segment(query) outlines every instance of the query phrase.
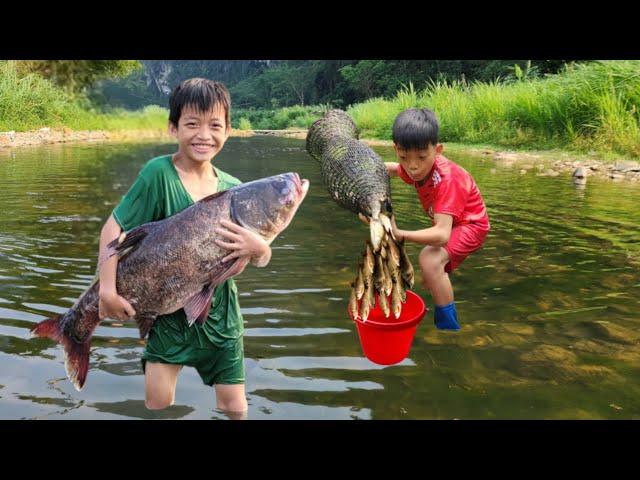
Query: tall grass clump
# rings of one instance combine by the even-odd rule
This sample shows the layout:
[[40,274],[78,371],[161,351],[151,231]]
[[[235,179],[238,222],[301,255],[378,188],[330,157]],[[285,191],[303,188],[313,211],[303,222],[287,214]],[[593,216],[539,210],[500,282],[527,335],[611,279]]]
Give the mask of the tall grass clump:
[[272,128],[275,129],[300,128],[309,128],[314,121],[321,117],[325,110],[323,106],[296,106],[282,108],[276,111],[272,121]]
[[157,106],[149,106],[137,111],[130,111],[122,109],[115,109],[108,112],[100,112],[93,109],[82,96],[74,96],[35,73],[20,76],[17,71],[15,61],[0,61],[0,131],[27,131],[46,127],[53,128],[67,127],[76,130],[126,130],[167,128],[168,110]]
[[241,130],[252,130],[252,126],[250,121],[246,118],[245,119],[244,117],[239,119],[238,124],[238,129]]
[[30,74],[21,77],[16,70],[16,61],[0,61],[0,131],[24,131],[47,127],[55,127],[64,125],[81,112],[80,107],[75,103],[70,95],[47,80],[36,74]]

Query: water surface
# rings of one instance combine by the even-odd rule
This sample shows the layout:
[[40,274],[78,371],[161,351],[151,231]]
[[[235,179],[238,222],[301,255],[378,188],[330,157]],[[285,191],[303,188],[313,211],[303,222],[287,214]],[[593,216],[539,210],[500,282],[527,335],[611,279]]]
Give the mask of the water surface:
[[[349,283],[369,232],[354,215],[333,203],[321,182],[318,165],[305,153],[303,140],[265,137],[231,138],[214,163],[244,181],[293,170],[311,181],[311,190],[288,229],[274,241],[272,262],[264,269],[249,267],[237,279],[246,332],[245,347],[249,419],[467,419],[638,418],[640,414],[640,209],[640,189],[630,184],[590,179],[585,189],[577,189],[567,176],[547,177],[496,166],[491,160],[454,153],[449,156],[474,175],[487,204],[492,226],[484,248],[467,259],[452,277],[462,329],[459,333],[436,331],[431,310],[419,326],[409,357],[399,365],[381,367],[363,357],[356,330],[346,313]],[[226,419],[224,414],[215,410],[214,390],[204,385],[194,369],[184,368],[177,383],[176,405],[158,413],[145,410],[143,376],[139,361],[143,347],[133,323],[106,321],[95,331],[87,386],[78,393],[64,375],[62,348],[47,339],[26,339],[33,324],[69,308],[94,277],[100,228],[148,158],[175,151],[172,143],[57,145],[0,151],[0,418],[95,419],[157,418]],[[400,228],[422,229],[428,225],[413,189],[394,178],[391,189]],[[391,147],[374,148],[385,160],[394,160]],[[432,309],[431,297],[418,283],[415,289]],[[408,247],[417,268],[418,246]]]

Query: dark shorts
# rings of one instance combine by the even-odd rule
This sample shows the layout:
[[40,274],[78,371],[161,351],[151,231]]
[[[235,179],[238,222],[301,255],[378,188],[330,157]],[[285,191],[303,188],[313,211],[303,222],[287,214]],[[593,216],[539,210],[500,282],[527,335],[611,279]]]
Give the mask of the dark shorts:
[[190,366],[196,368],[204,384],[211,386],[215,384],[245,384],[243,338],[229,342],[229,344],[219,348],[212,345],[204,348],[188,343],[175,342],[175,339],[153,329],[141,361],[144,372],[146,362],[182,365]]
[[481,248],[488,233],[489,229],[489,225],[467,224],[463,224],[453,228],[448,242],[444,247],[448,253],[450,260],[445,266],[445,271],[449,273],[456,269],[470,254]]

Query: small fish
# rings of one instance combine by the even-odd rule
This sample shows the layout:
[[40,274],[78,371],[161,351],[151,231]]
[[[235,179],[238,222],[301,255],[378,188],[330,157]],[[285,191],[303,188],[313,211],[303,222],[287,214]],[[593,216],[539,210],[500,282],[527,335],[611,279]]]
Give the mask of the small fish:
[[386,214],[380,212],[379,217],[380,221],[382,224],[386,233],[391,233],[392,231],[391,222],[389,218]]
[[356,295],[358,301],[362,298],[365,288],[363,276],[362,265],[359,265],[358,270],[358,274],[354,284],[353,285]]
[[383,260],[387,260],[386,259],[388,255],[388,249],[386,239],[385,242],[384,240],[380,249],[379,255],[381,256]]
[[389,253],[393,261],[397,267],[400,267],[401,257],[400,249],[399,248],[395,240],[391,238],[390,238],[388,242],[388,245]]
[[[373,292],[373,284],[369,283],[366,291],[363,297],[360,307],[360,317],[365,321],[367,320],[370,312],[371,308],[375,301],[375,296]],[[374,300],[372,301],[372,296]]]
[[385,233],[383,225],[379,219],[371,218],[370,223],[370,229],[371,243],[374,253],[377,253],[380,249],[382,242]]
[[400,279],[397,283],[397,287],[399,291],[400,295],[401,302],[404,303],[406,302],[406,289],[404,284],[404,280]]
[[386,262],[382,262],[383,269],[384,273],[384,282],[383,286],[384,294],[387,296],[391,295],[392,287],[393,289],[393,284],[390,272],[389,271]]
[[377,291],[379,292],[383,291],[384,287],[385,278],[384,267],[381,256],[377,255],[376,258],[376,267],[374,271],[374,285]]
[[[412,286],[404,277],[401,280],[402,287],[403,291],[410,290],[411,290]],[[406,293],[403,297],[403,302],[406,301]]]
[[386,267],[392,282],[396,282],[399,280],[400,274],[399,268],[394,262],[391,257],[392,256],[387,256],[386,263]]
[[391,300],[391,310],[393,313],[395,318],[398,319],[401,313],[402,308],[401,287],[398,282],[394,282],[392,291]]
[[358,318],[358,304],[356,296],[356,291],[354,283],[351,283],[351,288],[349,302],[348,306],[349,310],[352,315],[353,319]]
[[366,245],[366,249],[364,253],[364,277],[368,277],[372,276],[374,271],[375,265],[375,259],[371,247],[370,243],[367,241]]
[[414,284],[414,270],[409,257],[401,243],[400,247],[401,257],[401,266],[400,264],[402,280],[404,280],[406,289],[411,289]]
[[386,318],[389,318],[390,312],[388,300],[386,295],[382,294],[380,294],[379,293],[378,300],[380,307],[384,314]]

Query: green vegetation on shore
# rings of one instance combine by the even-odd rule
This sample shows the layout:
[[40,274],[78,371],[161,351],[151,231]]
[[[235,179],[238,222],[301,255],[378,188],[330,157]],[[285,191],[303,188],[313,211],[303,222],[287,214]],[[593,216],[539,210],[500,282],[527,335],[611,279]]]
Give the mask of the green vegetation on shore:
[[400,111],[414,107],[426,107],[435,111],[441,123],[440,140],[464,143],[489,143],[495,145],[522,148],[568,148],[580,151],[592,150],[640,156],[640,61],[607,61],[574,66],[563,73],[540,79],[526,80],[505,84],[497,83],[471,83],[455,82],[448,84],[435,82],[421,92],[416,92],[411,88],[402,89],[393,99],[373,99],[354,106],[348,110],[361,130],[362,137],[390,139],[393,120]]
[[[640,61],[603,61],[583,65],[577,64],[556,75],[528,80],[524,79],[508,83],[433,82],[422,91],[416,92],[411,85],[402,89],[391,99],[375,98],[353,106],[347,109],[360,129],[362,138],[390,139],[393,120],[404,109],[426,107],[436,112],[441,124],[441,141],[446,142],[485,144],[505,147],[539,149],[562,148],[577,151],[596,151],[601,153],[640,156]],[[236,112],[235,115],[247,119],[254,128],[276,129],[293,127],[306,128],[329,107],[293,107],[276,111],[269,115],[259,112]],[[259,118],[259,128],[254,118]]]
[[[390,140],[393,119],[402,109],[426,107],[436,112],[441,124],[441,141],[449,142],[490,145],[522,149],[563,149],[640,157],[640,61],[604,61],[570,65],[558,74],[531,78],[518,69],[514,79],[493,82],[433,81],[423,90],[416,91],[410,83],[390,98],[373,98],[347,108],[361,131],[361,138]],[[20,75],[14,61],[0,61],[0,131],[25,131],[45,127],[58,128],[65,127],[77,130],[110,130],[165,129],[167,120],[167,109],[150,105],[138,111],[116,109],[105,112],[97,110],[85,96],[72,94],[35,73]],[[307,128],[328,109],[330,105],[294,106],[270,110],[232,109],[232,126],[244,130]]]
[[316,120],[321,117],[326,110],[331,107],[324,105],[317,106],[294,106],[271,110],[241,109],[233,109],[232,114],[232,127],[243,130],[275,130],[293,128],[307,128]]
[[166,109],[151,105],[137,111],[118,109],[106,113],[95,110],[83,97],[75,95],[35,73],[19,75],[15,61],[0,61],[0,131],[23,131],[34,130],[45,127],[54,128],[66,127],[75,130],[125,130],[166,128],[168,113]]

